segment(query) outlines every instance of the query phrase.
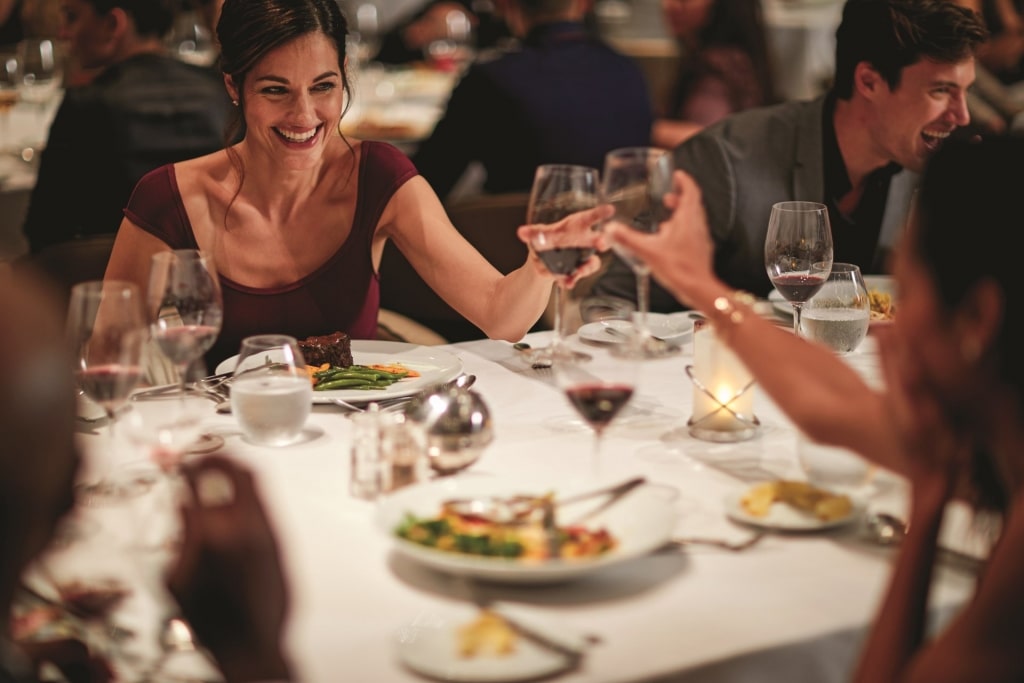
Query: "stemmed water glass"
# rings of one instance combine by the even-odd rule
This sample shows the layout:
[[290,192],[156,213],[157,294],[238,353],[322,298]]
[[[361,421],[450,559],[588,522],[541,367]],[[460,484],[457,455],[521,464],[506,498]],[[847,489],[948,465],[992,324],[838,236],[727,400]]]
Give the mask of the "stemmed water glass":
[[[662,221],[668,218],[669,213],[664,204],[664,196],[671,191],[672,157],[666,150],[650,147],[633,147],[613,150],[606,155],[602,179],[602,200],[615,206],[615,213],[609,222],[617,222],[637,231],[648,233],[657,232]],[[641,357],[652,358],[663,356],[678,350],[653,338],[648,323],[650,280],[650,268],[634,254],[620,245],[612,245],[616,252],[634,271],[637,281],[637,314],[634,322],[635,334],[628,347],[630,353]]]
[[[141,365],[142,349],[147,335],[141,297],[137,286],[131,283],[118,281],[89,281],[73,285],[70,295],[67,324],[67,335],[75,352],[76,376],[79,387],[84,394],[103,408],[109,420],[108,434],[111,453],[116,442],[115,435],[116,413],[127,401],[130,393],[139,383],[142,373]],[[95,492],[101,492],[103,485],[102,481],[86,488]]]
[[[599,170],[585,166],[552,164],[539,166],[536,170],[528,206],[526,219],[529,224],[553,224],[576,212],[595,207],[599,202]],[[553,337],[549,346],[536,352],[534,362],[551,361],[552,357],[560,351],[563,344],[562,326],[564,277],[572,274],[595,253],[595,245],[587,236],[560,231],[537,231],[531,239],[531,246],[550,272],[561,278],[554,291],[554,304]]]
[[764,249],[767,274],[781,296],[793,306],[793,332],[800,334],[802,305],[823,287],[831,270],[833,259],[833,245],[828,212],[825,204],[803,201],[789,201],[773,204],[771,211]]
[[[620,346],[614,346],[607,350],[602,350],[592,353],[577,353],[571,352],[559,354],[553,359],[553,369],[557,386],[564,392],[570,403],[593,431],[592,470],[594,478],[600,478],[603,473],[602,450],[603,436],[606,429],[632,398],[636,386],[640,357],[627,351]],[[630,317],[631,308],[612,307],[603,308],[600,318],[595,314],[590,317],[592,321],[600,320],[605,322]],[[574,342],[567,341],[566,346],[571,347]]]

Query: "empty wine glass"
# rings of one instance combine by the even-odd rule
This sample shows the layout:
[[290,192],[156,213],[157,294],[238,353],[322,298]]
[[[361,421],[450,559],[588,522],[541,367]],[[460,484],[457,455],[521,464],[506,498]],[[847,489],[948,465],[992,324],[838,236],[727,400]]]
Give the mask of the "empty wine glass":
[[830,273],[823,287],[805,303],[801,319],[800,332],[804,337],[826,345],[838,354],[844,354],[854,351],[864,339],[869,329],[871,308],[869,295],[865,281],[858,266],[850,263],[833,263]]
[[[104,409],[108,418],[109,460],[116,443],[115,435],[116,413],[127,401],[130,393],[138,384],[142,375],[141,362],[142,348],[147,336],[141,298],[138,288],[132,283],[116,281],[89,281],[73,285],[70,295],[67,324],[67,333],[72,347],[75,351],[75,373],[80,390]],[[104,487],[103,475],[98,482],[85,487],[84,492],[101,493]]]
[[380,38],[379,19],[377,7],[370,3],[362,3],[355,8],[354,19],[350,33],[355,49],[355,55],[358,67],[363,67],[375,58],[380,48]]
[[[597,206],[599,199],[599,173],[597,169],[575,165],[541,165],[536,170],[528,206],[526,219],[529,224],[553,224],[571,214]],[[563,231],[535,232],[531,240],[531,246],[550,272],[560,277],[554,289],[554,304],[553,337],[549,347],[535,351],[534,361],[550,361],[553,355],[558,353],[563,342],[562,322],[564,277],[572,274],[585,263],[596,250],[592,240],[585,235]]]
[[18,43],[18,55],[21,62],[21,99],[43,110],[53,100],[61,85],[62,74],[60,58],[56,42],[48,38],[29,38]]
[[[608,222],[617,222],[633,230],[648,233],[657,232],[662,221],[668,219],[669,213],[664,204],[664,196],[671,191],[672,157],[666,150],[650,147],[634,147],[614,150],[606,154],[602,180],[602,200],[615,206],[615,214]],[[653,338],[648,323],[650,279],[650,267],[625,247],[612,244],[615,251],[633,270],[637,279],[637,314],[634,322],[635,336],[627,346],[630,353],[643,357],[651,358],[663,356],[679,350]]]
[[10,125],[10,113],[21,97],[21,61],[16,53],[10,52],[0,52],[0,133],[2,137],[0,141],[0,150],[9,151],[15,147]]
[[825,204],[802,201],[786,201],[772,206],[764,248],[765,264],[768,275],[780,295],[792,304],[794,316],[793,332],[800,333],[802,305],[824,286],[832,267],[833,257],[833,245],[828,212]]
[[303,428],[311,410],[312,388],[304,359],[296,339],[285,335],[255,335],[243,340],[234,373],[231,389],[232,412],[236,417],[246,440],[258,445],[273,446],[285,446],[296,442],[302,438]]
[[[632,398],[637,381],[639,356],[624,351],[620,345],[590,353],[571,353],[574,342],[567,341],[570,352],[556,355],[552,365],[557,386],[564,392],[570,403],[593,431],[592,470],[594,478],[600,478],[603,472],[602,449],[604,431]],[[617,319],[630,319],[631,308],[608,307],[601,309],[591,309],[591,319],[610,322]]]

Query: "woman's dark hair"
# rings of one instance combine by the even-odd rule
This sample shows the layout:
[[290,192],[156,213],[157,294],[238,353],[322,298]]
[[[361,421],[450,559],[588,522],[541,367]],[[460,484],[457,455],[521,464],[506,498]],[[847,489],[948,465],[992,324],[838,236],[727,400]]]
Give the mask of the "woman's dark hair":
[[241,113],[244,109],[243,83],[254,65],[269,52],[295,39],[313,33],[321,33],[331,40],[337,49],[339,70],[342,76],[342,87],[346,97],[346,104],[351,101],[351,88],[344,66],[348,24],[336,0],[225,0],[216,29],[220,48],[220,68],[232,81],[238,90],[239,106],[227,132],[227,141],[241,139],[244,124]]
[[775,102],[773,71],[767,47],[766,30],[760,2],[752,0],[714,0],[707,22],[698,32],[696,53],[686,54],[690,47],[682,44],[683,58],[669,104],[669,115],[674,116],[682,109],[693,88],[701,79],[710,73],[720,73],[721,67],[702,58],[701,51],[724,47],[737,49],[749,57],[759,93],[743,92],[746,102],[734,102],[733,106],[738,109]]
[[765,104],[775,100],[772,67],[767,45],[767,33],[764,21],[761,2],[746,0],[717,0],[713,4],[708,23],[700,32],[700,45],[705,46],[724,45],[738,47],[748,54],[752,61]]
[[170,30],[179,7],[177,0],[84,0],[93,7],[98,14],[106,14],[115,8],[120,8],[131,17],[135,25],[136,32],[141,36],[147,36],[164,37]]
[[[942,304],[948,311],[953,311],[977,284],[987,280],[994,281],[1004,294],[1003,325],[996,339],[994,352],[997,371],[1004,381],[1013,387],[1018,398],[1024,400],[1024,298],[1024,284],[1018,252],[1005,246],[1007,240],[1024,222],[1018,211],[1021,190],[1024,186],[1024,138],[995,136],[978,143],[950,139],[931,159],[925,169],[918,195],[919,226],[908,246],[916,253],[934,282]],[[1000,509],[1006,499],[989,459],[980,454],[974,458],[975,483],[980,495],[979,505]]]
[[973,55],[976,48],[988,38],[988,33],[980,17],[973,11],[948,0],[848,0],[844,8],[842,20],[836,32],[836,49],[834,89],[839,98],[848,99],[853,95],[855,67],[862,61],[870,63],[893,89],[899,85],[903,69],[925,58],[947,64],[959,62]]

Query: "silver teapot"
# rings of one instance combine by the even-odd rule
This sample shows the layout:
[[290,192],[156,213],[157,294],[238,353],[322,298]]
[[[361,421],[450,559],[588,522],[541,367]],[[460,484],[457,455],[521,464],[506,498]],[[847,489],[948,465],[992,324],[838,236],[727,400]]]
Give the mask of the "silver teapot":
[[431,468],[440,475],[452,474],[469,466],[479,459],[484,449],[493,439],[493,429],[489,410],[483,399],[477,392],[461,387],[443,387],[438,390],[415,398],[406,409],[406,417],[419,427],[423,441],[423,451]]

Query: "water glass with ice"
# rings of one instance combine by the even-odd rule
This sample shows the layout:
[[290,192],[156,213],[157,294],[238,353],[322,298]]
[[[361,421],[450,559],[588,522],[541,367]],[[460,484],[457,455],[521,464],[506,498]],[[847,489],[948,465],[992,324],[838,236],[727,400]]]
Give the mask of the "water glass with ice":
[[800,324],[800,335],[826,345],[838,354],[850,353],[858,347],[868,332],[870,321],[870,299],[864,279],[858,266],[850,263],[833,263],[831,272],[822,288],[804,304]]
[[286,446],[301,441],[305,423],[311,410],[312,388],[304,359],[295,338],[285,335],[256,335],[243,339],[231,386],[232,411],[238,421],[245,439],[251,443],[264,446]]

